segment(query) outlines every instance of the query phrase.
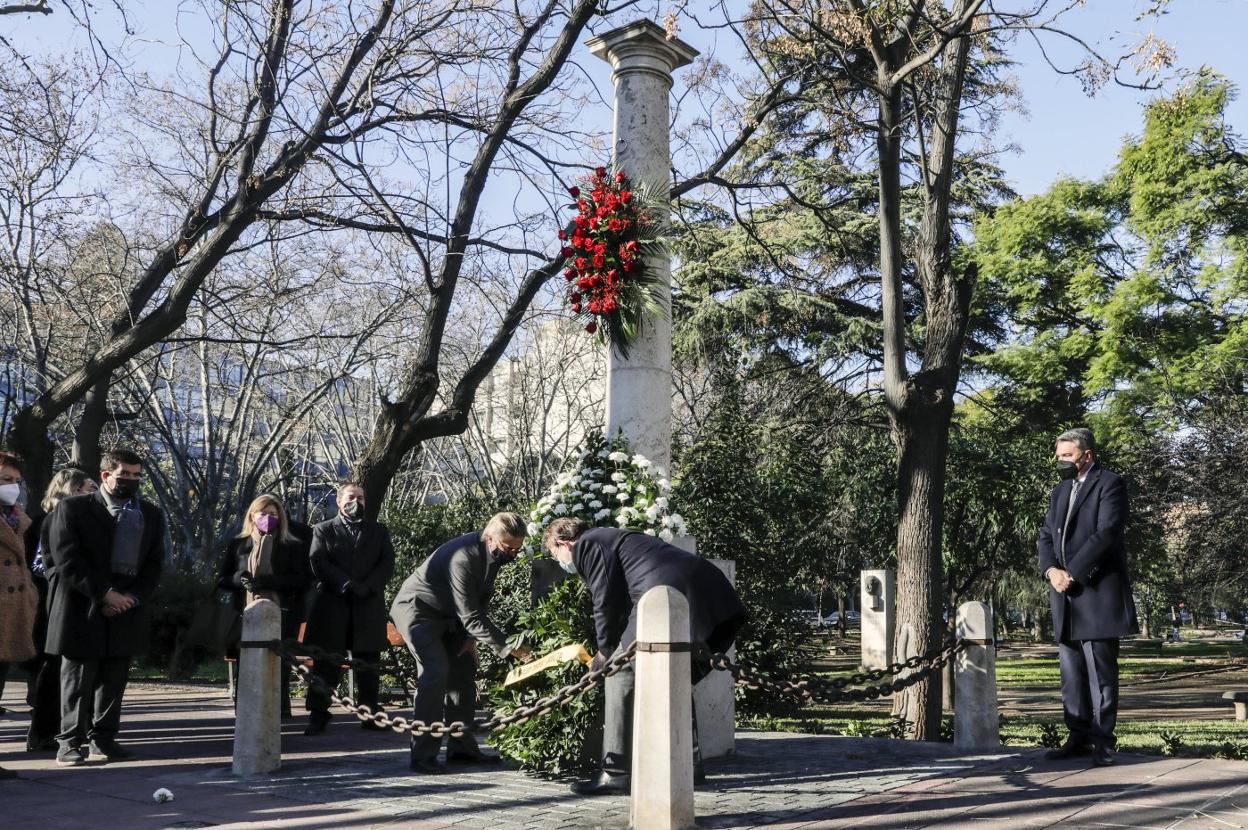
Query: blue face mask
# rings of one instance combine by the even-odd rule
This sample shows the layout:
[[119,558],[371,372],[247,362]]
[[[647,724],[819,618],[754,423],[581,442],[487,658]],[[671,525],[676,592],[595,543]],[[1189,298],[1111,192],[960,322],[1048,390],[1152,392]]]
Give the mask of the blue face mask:
[[560,560],[557,560],[564,571],[575,576],[578,573],[573,561],[564,562]]

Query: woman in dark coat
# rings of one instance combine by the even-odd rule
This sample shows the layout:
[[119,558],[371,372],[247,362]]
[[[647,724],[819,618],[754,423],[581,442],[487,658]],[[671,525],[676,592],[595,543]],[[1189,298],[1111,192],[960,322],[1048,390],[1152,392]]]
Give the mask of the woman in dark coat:
[[54,571],[49,535],[51,523],[48,519],[59,503],[69,496],[94,493],[100,488],[84,470],[67,466],[53,476],[41,504],[42,514],[35,518],[27,534],[27,550],[30,568],[40,599],[34,632],[34,640],[39,653],[27,666],[31,678],[28,700],[32,708],[31,722],[28,732],[26,749],[31,752],[56,750],[56,736],[60,729],[60,656],[47,653],[45,649],[50,601],[49,582]]
[[[248,595],[265,597],[278,603],[281,610],[281,635],[283,639],[295,639],[303,619],[303,601],[310,579],[308,542],[293,533],[284,506],[275,496],[266,494],[257,497],[247,509],[241,533],[230,541],[219,571],[218,586],[234,591],[234,607],[241,612],[249,600]],[[273,536],[272,556],[267,568],[256,561],[255,554],[265,536]],[[289,687],[290,675],[288,666],[282,673],[282,716],[290,715]]]

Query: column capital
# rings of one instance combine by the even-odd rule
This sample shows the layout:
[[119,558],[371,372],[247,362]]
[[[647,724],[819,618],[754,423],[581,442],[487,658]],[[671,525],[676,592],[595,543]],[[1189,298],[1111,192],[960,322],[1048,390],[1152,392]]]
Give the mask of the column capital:
[[626,74],[637,72],[650,73],[660,76],[670,85],[672,72],[676,69],[690,64],[700,52],[679,38],[671,37],[658,25],[647,19],[641,19],[613,29],[586,42],[591,53],[613,66],[613,81]]

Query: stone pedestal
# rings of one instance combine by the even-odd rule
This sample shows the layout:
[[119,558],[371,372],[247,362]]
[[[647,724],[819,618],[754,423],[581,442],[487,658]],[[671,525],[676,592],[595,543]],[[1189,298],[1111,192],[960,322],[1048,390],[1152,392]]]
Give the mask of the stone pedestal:
[[896,590],[895,574],[893,570],[880,569],[860,571],[861,665],[867,669],[884,668],[894,662]]
[[[244,777],[271,773],[279,769],[281,760],[280,681],[280,659],[269,647],[240,647],[238,685],[233,753],[233,774]],[[274,601],[262,598],[251,602],[243,612],[242,642],[274,641],[281,638],[280,608]]]
[[[645,186],[651,193],[666,194],[671,188],[670,97],[673,70],[689,64],[699,53],[677,38],[668,38],[662,28],[645,19],[609,31],[586,42],[592,54],[612,64],[615,93],[614,118],[614,162],[638,187]],[[670,257],[652,255],[646,259],[647,270],[657,280],[656,291],[663,313],[646,318],[627,358],[612,349],[609,357],[606,432],[608,439],[622,431],[634,451],[645,456],[665,475],[670,469],[671,408],[672,392],[670,294]]]
[[[731,673],[724,671],[714,671],[694,687],[694,701],[696,707],[700,749],[704,760],[731,754],[735,751],[735,686]],[[735,587],[735,560],[709,560],[721,570]],[[735,661],[735,647],[728,652]]]
[[694,827],[693,761],[689,639],[690,635],[688,602],[680,592],[667,585],[649,590],[638,603],[636,673],[633,726],[630,827],[647,830],[681,830]]
[[986,603],[969,601],[958,608],[956,614],[956,636],[965,641],[965,647],[955,655],[954,679],[955,687],[955,715],[954,744],[956,748],[968,750],[992,749],[1000,746],[999,723],[992,611]]

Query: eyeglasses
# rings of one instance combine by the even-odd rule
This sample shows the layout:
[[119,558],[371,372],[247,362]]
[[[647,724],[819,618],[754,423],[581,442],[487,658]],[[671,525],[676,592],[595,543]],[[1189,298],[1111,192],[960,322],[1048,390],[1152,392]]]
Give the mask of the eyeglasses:
[[513,556],[518,555],[523,549],[523,544],[515,546],[509,546],[498,540],[497,545],[498,550]]

